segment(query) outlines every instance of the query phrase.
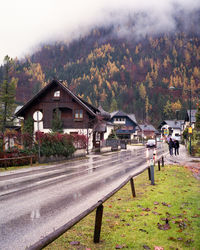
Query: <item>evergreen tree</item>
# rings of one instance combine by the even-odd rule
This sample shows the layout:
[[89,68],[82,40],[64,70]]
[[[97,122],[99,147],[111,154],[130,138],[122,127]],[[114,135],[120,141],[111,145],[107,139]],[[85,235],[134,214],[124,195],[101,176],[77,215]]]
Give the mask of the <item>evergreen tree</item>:
[[17,80],[14,78],[10,78],[10,73],[12,70],[14,65],[12,60],[10,57],[6,56],[4,59],[5,71],[4,75],[4,79],[0,86],[0,128],[3,134],[5,132],[6,126],[11,124],[12,123],[12,119],[14,115],[14,111],[16,106],[15,101],[16,88]]
[[200,104],[199,102],[198,107],[196,115],[196,118],[195,129],[200,131]]
[[173,119],[174,117],[173,118],[173,113],[171,103],[170,101],[167,101],[166,105],[164,107],[163,112],[166,120],[167,119]]
[[30,115],[27,120],[26,118],[25,122],[24,120],[24,125],[22,130],[23,134],[23,143],[26,149],[27,148],[32,148],[33,144],[33,140],[34,126],[34,121],[32,117]]
[[24,123],[23,130],[24,133],[28,133],[28,134],[33,136],[34,128],[34,122],[33,118],[29,116],[28,119],[26,119]]
[[61,113],[59,109],[57,107],[53,115],[52,124],[52,132],[56,132],[63,133],[62,123],[61,118]]
[[148,96],[147,96],[145,100],[145,106],[146,120],[147,124],[149,121],[149,105],[150,107]]
[[113,98],[111,104],[110,108],[110,112],[116,111],[118,108],[117,102],[115,98]]

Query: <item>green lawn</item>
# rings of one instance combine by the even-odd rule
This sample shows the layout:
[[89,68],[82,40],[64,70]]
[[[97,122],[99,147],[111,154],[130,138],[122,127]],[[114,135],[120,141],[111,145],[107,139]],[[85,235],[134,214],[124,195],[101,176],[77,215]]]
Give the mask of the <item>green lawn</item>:
[[157,246],[167,249],[200,249],[200,182],[193,177],[191,172],[183,167],[179,166],[166,166],[160,171],[155,170],[155,186],[150,185],[147,171],[135,179],[136,198],[132,198],[130,184],[128,184],[107,201],[104,205],[103,220],[101,232],[100,243],[96,244],[93,243],[93,236],[95,216],[95,211],[89,215],[51,244],[45,249],[109,249],[153,249]]

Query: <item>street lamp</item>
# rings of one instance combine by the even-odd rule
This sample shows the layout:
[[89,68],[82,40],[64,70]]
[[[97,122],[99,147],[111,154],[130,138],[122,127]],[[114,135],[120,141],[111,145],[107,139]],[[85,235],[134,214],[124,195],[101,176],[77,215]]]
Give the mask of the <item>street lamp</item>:
[[[190,126],[188,131],[189,133],[189,152],[191,156],[191,141],[192,127],[191,118],[192,102],[192,95],[191,86],[190,84],[190,89],[186,90],[183,91],[188,91],[189,93],[189,126]],[[181,88],[177,88],[173,86],[169,87],[170,90],[184,90]]]

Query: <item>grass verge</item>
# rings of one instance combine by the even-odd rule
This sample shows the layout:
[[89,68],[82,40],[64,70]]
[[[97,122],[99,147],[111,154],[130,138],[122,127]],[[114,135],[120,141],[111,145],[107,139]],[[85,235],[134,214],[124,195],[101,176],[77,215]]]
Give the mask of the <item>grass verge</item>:
[[63,249],[109,249],[165,249],[200,249],[200,239],[199,235],[200,229],[200,182],[194,178],[191,172],[186,168],[179,166],[166,166],[160,171],[155,170],[155,185],[151,186],[149,181],[147,171],[142,174],[134,180],[137,197],[132,198],[130,184],[128,184],[107,201],[104,204],[103,219],[101,231],[100,243],[96,244],[93,243],[93,236],[95,216],[95,212],[93,212],[51,244],[45,248],[49,250],[56,249],[62,250]]

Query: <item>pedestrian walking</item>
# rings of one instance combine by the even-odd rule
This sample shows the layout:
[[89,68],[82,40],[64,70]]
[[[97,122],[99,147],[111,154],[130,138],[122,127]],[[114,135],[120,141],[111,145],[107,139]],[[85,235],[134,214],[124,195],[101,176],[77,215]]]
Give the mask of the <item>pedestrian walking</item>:
[[170,138],[169,142],[168,146],[169,144],[169,152],[171,156],[173,155],[173,151],[174,143],[172,139],[173,138]]
[[179,155],[179,141],[177,140],[174,141],[175,152],[175,156],[178,155]]

